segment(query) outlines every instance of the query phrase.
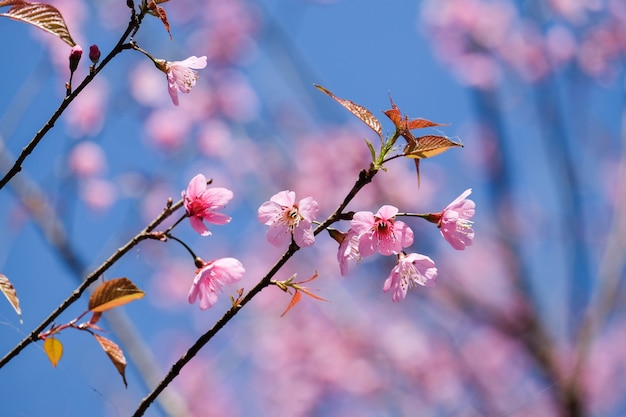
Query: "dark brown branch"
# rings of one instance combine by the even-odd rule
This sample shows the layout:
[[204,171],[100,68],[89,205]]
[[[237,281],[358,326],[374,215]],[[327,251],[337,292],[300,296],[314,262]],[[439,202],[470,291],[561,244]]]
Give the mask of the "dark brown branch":
[[[229,309],[226,312],[211,329],[197,339],[196,341],[188,350],[170,369],[168,373],[149,395],[144,398],[133,415],[133,417],[138,417],[143,415],[148,408],[156,399],[165,388],[173,381],[183,368],[237,313],[263,289],[268,286],[275,275],[300,248],[292,241],[288,249],[270,270],[243,298],[239,303],[234,305]],[[363,170],[359,173],[359,177],[352,188],[338,207],[326,220],[315,229],[314,234],[316,235],[340,219],[342,213],[345,208],[361,189],[371,181],[378,171],[372,164],[368,170]]]
[[66,309],[77,300],[81,297],[85,290],[116,262],[129,251],[142,241],[153,237],[151,234],[160,224],[183,205],[182,199],[174,204],[168,204],[161,214],[154,219],[151,223],[128,242],[120,248],[100,266],[90,274],[86,278],[76,290],[65,300],[36,328],[25,338],[0,360],[0,368],[1,368],[31,343],[37,341],[40,333],[49,325]]
[[130,34],[136,29],[139,21],[134,17],[129,23],[127,28],[116,45],[111,51],[96,68],[88,74],[78,87],[65,97],[55,112],[45,124],[35,135],[31,141],[25,146],[13,165],[0,181],[0,190],[18,173],[22,170],[22,164],[25,160],[33,151],[44,137],[54,126],[56,122],[70,104],[107,64],[118,54],[129,47],[125,43]]

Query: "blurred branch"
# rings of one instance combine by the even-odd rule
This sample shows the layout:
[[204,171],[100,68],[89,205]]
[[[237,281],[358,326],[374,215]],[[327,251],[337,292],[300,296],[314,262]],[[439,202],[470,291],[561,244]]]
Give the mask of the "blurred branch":
[[622,110],[621,131],[621,151],[619,167],[616,176],[617,181],[613,196],[614,204],[611,223],[607,229],[608,233],[606,244],[597,275],[598,289],[595,296],[591,301],[582,322],[577,342],[574,368],[577,372],[577,378],[572,381],[572,390],[580,391],[579,383],[585,380],[585,365],[594,340],[611,313],[615,309],[618,292],[626,264],[626,224],[626,178],[626,107]]
[[[501,231],[500,239],[502,244],[511,255],[511,261],[508,266],[513,283],[522,298],[528,302],[527,316],[524,321],[526,328],[521,332],[505,326],[501,330],[508,330],[512,338],[520,338],[529,354],[536,362],[546,381],[547,385],[555,387],[555,399],[560,408],[562,416],[579,417],[584,415],[582,408],[582,396],[576,395],[571,391],[571,386],[562,383],[558,367],[551,353],[554,345],[542,323],[538,314],[540,310],[534,298],[526,278],[530,276],[521,258],[522,253],[517,232],[512,220],[516,218],[515,206],[508,207],[506,219],[498,215],[494,216],[495,228]],[[514,188],[511,180],[512,154],[507,148],[506,134],[497,99],[495,92],[475,90],[475,101],[478,111],[478,116],[492,128],[497,145],[494,152],[492,165],[494,169],[490,174],[492,196],[496,209],[496,213],[507,204]]]

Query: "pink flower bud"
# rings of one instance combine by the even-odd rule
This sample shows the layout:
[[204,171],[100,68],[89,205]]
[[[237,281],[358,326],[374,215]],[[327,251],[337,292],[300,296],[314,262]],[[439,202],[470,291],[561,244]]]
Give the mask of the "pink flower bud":
[[89,58],[94,65],[96,65],[99,61],[101,54],[100,50],[96,44],[90,46],[89,53]]
[[75,45],[71,50],[69,58],[69,67],[71,72],[73,73],[77,68],[79,62],[81,58],[82,54],[83,51],[81,46],[79,45]]

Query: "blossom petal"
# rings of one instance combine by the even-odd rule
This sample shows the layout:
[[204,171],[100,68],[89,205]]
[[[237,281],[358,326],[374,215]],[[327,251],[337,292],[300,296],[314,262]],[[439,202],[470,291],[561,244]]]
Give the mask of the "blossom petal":
[[188,219],[190,219],[190,223],[193,229],[197,232],[203,236],[207,236],[212,234],[211,233],[205,225],[202,220],[202,219],[196,216],[193,216]]
[[233,197],[233,192],[228,189],[220,187],[215,187],[204,190],[198,194],[197,193],[197,198],[207,207],[212,209],[221,208],[225,206]]
[[198,57],[194,56],[190,56],[184,60],[177,63],[183,66],[195,69],[202,69],[206,67],[207,63],[207,58],[206,56]]
[[398,212],[399,211],[397,207],[389,205],[383,205],[378,211],[376,215],[376,217],[383,219],[390,219],[394,217]]
[[355,212],[351,221],[351,228],[359,235],[368,231],[374,226],[375,222],[374,215],[372,212],[365,211]]
[[299,201],[298,208],[299,212],[303,218],[310,222],[314,221],[317,217],[319,209],[318,203],[311,197],[307,197]]
[[287,225],[283,224],[276,224],[274,223],[269,225],[269,228],[267,232],[267,240],[273,245],[278,247],[290,242],[291,238],[291,233]]
[[294,230],[294,240],[299,247],[302,248],[310,246],[314,243],[315,237],[311,225],[311,223],[306,220],[301,220],[298,226]]
[[291,207],[295,204],[295,200],[296,196],[294,191],[285,190],[278,193],[271,197],[270,201],[274,202],[280,206],[285,207]]
[[192,200],[197,198],[202,192],[206,190],[207,186],[207,182],[205,176],[202,174],[198,174],[192,178],[188,185],[185,195]]
[[471,188],[466,190],[453,201],[444,209],[444,211],[457,206],[458,203],[462,201],[468,196],[471,194],[472,190]]
[[258,218],[260,222],[266,225],[269,225],[277,219],[281,215],[282,211],[282,207],[277,203],[273,201],[267,201],[260,206],[258,210]]

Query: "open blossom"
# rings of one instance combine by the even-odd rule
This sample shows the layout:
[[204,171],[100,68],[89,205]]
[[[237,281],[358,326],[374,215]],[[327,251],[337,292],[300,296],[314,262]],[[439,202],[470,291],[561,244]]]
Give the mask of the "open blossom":
[[202,266],[198,269],[188,296],[189,302],[192,305],[198,298],[200,309],[204,310],[210,308],[217,302],[218,296],[218,291],[225,285],[231,285],[237,282],[243,277],[245,270],[241,262],[234,258],[223,258],[207,262],[197,259]]
[[359,242],[358,235],[352,228],[345,234],[343,234],[343,239],[339,246],[337,257],[339,263],[341,275],[343,276],[347,275],[348,271],[349,261],[354,261],[358,263],[361,259],[361,255],[359,251]]
[[267,238],[269,242],[275,246],[281,246],[291,241],[292,235],[296,244],[301,248],[314,244],[314,236],[312,228],[312,223],[316,218],[318,211],[318,203],[311,197],[307,197],[297,202],[295,192],[286,190],[278,193],[271,197],[271,199],[260,206],[258,210],[258,217],[259,221],[268,226]]
[[166,73],[168,81],[168,91],[174,105],[179,106],[178,92],[185,93],[189,93],[192,87],[195,86],[198,76],[195,69],[201,69],[205,68],[207,64],[207,60],[206,56],[198,57],[192,56],[182,61],[177,61],[171,62],[160,60],[155,60],[155,65],[162,71]]
[[392,270],[385,282],[383,288],[384,292],[392,291],[392,301],[398,302],[404,299],[409,288],[413,288],[415,285],[428,286],[434,285],[435,280],[437,276],[437,269],[432,259],[427,256],[421,254],[413,253],[406,255],[401,252],[398,256],[398,261]]
[[465,198],[471,193],[472,189],[467,189],[444,209],[441,213],[438,213],[439,218],[437,224],[440,229],[441,233],[445,240],[449,242],[454,249],[462,250],[467,246],[471,246],[474,236],[474,232],[472,228],[473,222],[469,220],[474,216],[475,210],[475,205],[474,201]]
[[358,249],[361,255],[365,257],[373,254],[377,251],[383,255],[390,255],[399,253],[402,249],[412,244],[414,236],[412,230],[402,221],[395,220],[395,216],[399,210],[395,207],[390,205],[386,205],[381,207],[375,215],[371,212],[363,211],[355,213],[351,222],[352,229],[358,234],[359,245]]
[[203,222],[204,221],[215,224],[222,225],[227,223],[232,219],[224,214],[215,212],[215,210],[223,207],[232,199],[233,195],[232,191],[228,189],[219,187],[211,188],[207,188],[206,178],[201,174],[197,174],[190,182],[186,190],[181,193],[184,200],[184,205],[187,211],[192,228],[203,236],[206,236],[211,234]]

